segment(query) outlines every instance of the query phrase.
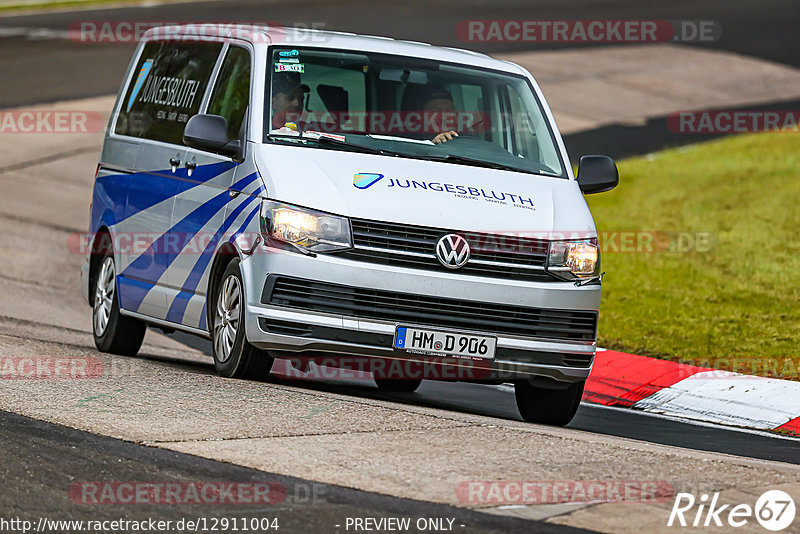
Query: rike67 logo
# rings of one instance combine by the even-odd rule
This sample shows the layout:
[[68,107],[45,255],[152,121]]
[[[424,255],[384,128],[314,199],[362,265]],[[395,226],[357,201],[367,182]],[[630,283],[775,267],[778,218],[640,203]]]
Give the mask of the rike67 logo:
[[706,494],[702,494],[698,500],[695,496],[689,493],[678,493],[666,526],[695,527],[721,527],[726,526],[735,528],[742,527],[749,524],[753,518],[765,529],[772,531],[781,531],[792,525],[796,512],[795,502],[790,495],[783,491],[777,490],[771,490],[762,494],[757,500],[754,507],[748,504],[739,504],[735,505],[719,503],[719,493],[714,493],[711,498]]

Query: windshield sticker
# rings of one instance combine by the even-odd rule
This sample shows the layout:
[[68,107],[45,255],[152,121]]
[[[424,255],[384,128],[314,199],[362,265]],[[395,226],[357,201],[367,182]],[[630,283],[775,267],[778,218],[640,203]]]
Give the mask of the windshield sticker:
[[435,145],[431,140],[425,139],[423,140],[410,138],[376,134],[367,134],[368,137],[379,140],[394,141],[427,145]]
[[150,71],[152,68],[154,60],[152,59],[147,59],[140,69],[135,83],[127,103],[127,107],[126,111],[129,112]]
[[277,63],[279,64],[275,64],[275,72],[293,72],[304,73],[304,64],[299,63],[293,64]]
[[299,50],[295,49],[287,51],[279,51],[279,56],[282,57],[294,57],[299,55]]
[[[535,211],[534,198],[514,193],[502,192],[494,190],[463,185],[421,180],[390,178],[384,182],[386,189],[409,189],[431,191],[438,193],[451,193],[454,197],[477,201],[482,199],[486,202],[516,207]],[[384,175],[372,173],[356,173],[354,177],[354,186],[359,189],[366,189],[379,181]]]
[[300,60],[297,58],[279,58],[279,62],[284,63],[299,63]]
[[318,139],[323,137],[336,140],[341,142],[345,142],[346,138],[344,135],[332,134],[332,133],[313,131],[309,130],[302,133],[304,138],[314,139]]

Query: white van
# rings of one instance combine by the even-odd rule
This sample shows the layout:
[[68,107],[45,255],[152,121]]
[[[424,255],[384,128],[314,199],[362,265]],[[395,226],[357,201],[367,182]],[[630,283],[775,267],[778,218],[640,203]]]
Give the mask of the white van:
[[582,194],[606,191],[618,184],[616,165],[606,156],[583,156],[576,179],[550,109],[531,74],[517,65],[472,52],[383,38],[330,32],[239,27],[235,35],[198,36],[197,29],[180,26],[149,31],[137,49],[119,93],[98,166],[91,210],[92,247],[82,271],[83,293],[92,306],[95,343],[100,351],[132,355],[139,350],[147,324],[211,338],[216,371],[226,377],[264,378],[275,358],[314,361],[325,358],[367,362],[380,389],[412,392],[424,378],[514,383],[519,410],[526,421],[566,425],[577,409],[595,354],[601,278],[596,228]]

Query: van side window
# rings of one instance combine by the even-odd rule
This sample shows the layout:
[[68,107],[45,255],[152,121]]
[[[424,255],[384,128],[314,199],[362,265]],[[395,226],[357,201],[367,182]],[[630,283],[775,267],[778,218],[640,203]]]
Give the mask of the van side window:
[[539,132],[548,132],[543,113],[532,113],[526,110],[534,109],[535,102],[525,103],[524,99],[531,96],[530,92],[520,93],[516,88],[510,87],[508,91],[508,100],[511,110],[510,120],[516,124],[512,127],[519,135],[514,139],[516,152],[524,157],[541,163],[553,169],[558,168],[560,159],[555,144],[541,143],[539,139]]
[[209,106],[207,113],[222,116],[227,120],[227,134],[229,139],[237,139],[249,102],[250,76],[251,67],[250,54],[246,49],[239,47],[230,47],[221,69]]
[[222,47],[220,43],[151,42],[145,45],[128,88],[124,93],[115,129],[116,134],[124,135],[181,145],[186,122],[198,112],[213,69]]

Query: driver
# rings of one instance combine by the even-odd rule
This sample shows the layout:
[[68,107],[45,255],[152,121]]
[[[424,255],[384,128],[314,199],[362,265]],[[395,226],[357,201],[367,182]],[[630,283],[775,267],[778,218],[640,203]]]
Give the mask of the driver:
[[[431,83],[420,86],[411,86],[407,89],[411,92],[406,96],[405,101],[412,108],[416,110],[420,110],[425,114],[434,114],[439,117],[454,113],[455,109],[454,103],[450,92],[446,90],[444,86],[435,83]],[[458,137],[458,132],[451,130],[439,133],[433,137],[432,142],[436,144],[444,143]],[[409,106],[405,106],[408,111]]]
[[308,85],[301,83],[301,77],[299,72],[278,72],[273,74],[272,87],[272,125],[273,129],[280,129],[290,123],[298,123],[301,117],[305,94],[311,91]]
[[[446,113],[454,113],[455,109],[452,97],[444,88],[439,86],[430,92],[425,103],[422,108],[423,113],[435,113],[441,116]],[[456,131],[450,130],[451,131],[442,132],[436,135],[432,140],[433,143],[438,144],[444,143],[451,140],[459,135]]]

